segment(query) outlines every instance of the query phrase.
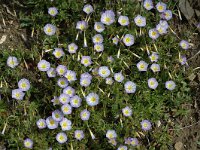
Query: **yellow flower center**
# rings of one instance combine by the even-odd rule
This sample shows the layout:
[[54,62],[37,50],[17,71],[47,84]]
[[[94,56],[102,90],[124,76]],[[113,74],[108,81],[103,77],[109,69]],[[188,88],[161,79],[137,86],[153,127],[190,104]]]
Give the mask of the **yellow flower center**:
[[20,98],[20,93],[16,93],[16,98]]
[[65,82],[63,81],[60,82],[61,85],[65,85]]
[[106,74],[106,70],[102,70],[102,74]]
[[27,87],[26,83],[22,83],[21,85],[24,89],[25,88]]
[[126,24],[127,22],[127,20],[126,19],[122,19],[121,22],[122,24]]
[[131,39],[130,38],[126,38],[126,40],[125,40],[127,43],[131,41]]
[[11,60],[10,63],[12,65],[14,65],[15,64],[13,60]]
[[141,18],[140,20],[139,18],[137,21],[137,24],[141,24],[142,22]]
[[67,94],[71,95],[69,94],[72,94],[72,92],[73,91],[69,90],[68,89]]
[[55,12],[52,8],[52,10],[50,10],[50,14],[53,15],[55,14]]
[[143,127],[146,127],[144,128],[148,127],[148,124],[147,123],[143,123]]
[[25,143],[26,147],[28,147],[32,144],[28,141]]
[[158,5],[158,10],[161,11],[163,10],[163,6],[161,4],[159,7]]
[[51,125],[55,125],[53,124],[55,123],[53,119],[51,119],[50,122]]
[[52,30],[49,26],[46,31],[49,33],[53,31]]
[[105,20],[108,24],[111,20],[109,17],[106,17]]
[[55,117],[58,118],[61,116],[59,114],[55,114]]
[[55,53],[56,57],[60,57],[61,56],[61,52],[59,51],[58,51]]
[[99,25],[97,25],[97,29],[101,29],[101,26]]
[[64,110],[64,112],[68,112],[69,108],[67,107],[65,107]]
[[92,102],[95,102],[96,100],[95,96],[94,98],[93,96],[91,99]]
[[47,67],[45,66],[47,65],[43,64],[42,63],[41,68],[45,69]]
[[132,86],[130,84],[127,88],[128,90],[132,90]]
[[88,59],[84,59],[83,63],[84,61],[84,64],[88,64],[89,62],[89,60]]
[[63,141],[64,140],[64,136],[60,135],[59,139],[61,140],[59,141]]
[[150,85],[154,85],[154,82],[152,81],[150,81]]
[[155,31],[153,31],[152,34],[152,36],[156,36],[157,32]]
[[141,64],[140,67],[142,69],[144,69],[145,65],[144,67],[144,64]]
[[72,80],[72,75],[67,75],[67,78],[69,81]]
[[67,127],[68,123],[67,125],[67,122],[63,122],[65,123],[62,123],[62,125],[64,128]]

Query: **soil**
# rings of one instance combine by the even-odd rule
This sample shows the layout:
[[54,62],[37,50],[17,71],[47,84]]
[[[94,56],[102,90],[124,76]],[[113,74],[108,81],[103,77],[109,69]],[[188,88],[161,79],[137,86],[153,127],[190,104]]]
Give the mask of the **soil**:
[[17,14],[17,13],[14,7],[5,3],[1,3],[0,6],[0,50],[8,50],[21,49],[25,49],[29,47],[27,39],[27,30],[25,29],[21,29],[20,26],[19,20]]
[[[193,75],[188,75],[190,82],[191,89],[193,102],[185,106],[191,112],[187,116],[175,119],[175,122],[179,123],[183,127],[178,130],[178,134],[174,136],[173,142],[174,142],[172,149],[181,150],[196,150],[200,149],[200,92],[200,67],[200,52],[200,40],[199,31],[197,28],[194,32],[190,38],[190,42],[193,43],[192,47],[191,52],[188,57],[192,59],[187,60],[190,68],[196,69]],[[27,34],[28,30],[20,28],[20,24],[15,9],[12,5],[9,5],[5,4],[0,5],[0,50],[26,49],[31,47],[28,43],[30,32]],[[191,24],[183,20],[182,22],[178,22],[178,27],[180,31],[188,31],[189,28],[195,24]]]

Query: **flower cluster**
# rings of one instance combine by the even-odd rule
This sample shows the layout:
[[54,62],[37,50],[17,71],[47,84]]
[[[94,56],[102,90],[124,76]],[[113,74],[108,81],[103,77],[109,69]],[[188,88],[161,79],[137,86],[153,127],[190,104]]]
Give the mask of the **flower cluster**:
[[[95,115],[99,108],[110,107],[114,107],[112,99],[120,99],[117,93],[111,95],[112,87],[118,86],[117,92],[124,94],[125,103],[121,106],[116,105],[117,113],[116,117],[123,124],[121,120],[127,123],[134,117],[134,108],[127,98],[133,97],[138,94],[140,94],[141,82],[145,84],[149,91],[154,92],[164,87],[170,92],[176,88],[176,84],[172,79],[164,81],[157,77],[163,69],[161,61],[162,58],[159,51],[148,51],[148,55],[144,55],[140,57],[134,53],[132,49],[140,36],[134,35],[132,31],[127,30],[132,22],[127,15],[116,15],[113,10],[106,10],[101,13],[100,21],[95,21],[92,28],[89,21],[95,11],[92,5],[87,4],[83,7],[83,11],[86,18],[76,22],[77,38],[68,43],[66,48],[57,46],[53,50],[52,55],[54,55],[56,63],[54,65],[50,59],[41,59],[37,65],[38,70],[46,74],[49,80],[54,79],[57,83],[56,88],[59,92],[51,101],[55,108],[49,117],[42,118],[38,118],[36,125],[41,130],[46,128],[57,131],[62,130],[56,134],[55,139],[61,144],[66,143],[71,140],[69,135],[73,135],[76,140],[80,141],[87,137],[85,134],[90,134],[92,139],[96,138],[87,123],[93,121],[92,117]],[[167,34],[170,27],[168,22],[172,17],[172,11],[167,9],[167,5],[163,2],[159,2],[154,6],[153,0],[144,0],[143,5],[147,11],[154,9],[158,12],[160,16],[159,23],[152,28],[148,28],[147,33],[150,41],[155,42],[159,37]],[[110,144],[117,147],[118,150],[126,150],[131,147],[138,146],[141,140],[130,132],[124,137],[124,143],[119,143],[123,141],[118,139],[119,132],[113,128],[108,130],[104,128],[104,134]],[[18,83],[19,89],[12,90],[12,97],[18,100],[22,100],[24,96],[24,91],[28,91],[30,87],[30,82],[26,79],[21,79]],[[143,30],[146,26],[149,19],[137,13],[132,19],[136,28]],[[123,59],[119,59],[120,54],[126,50],[138,58],[137,63],[130,66],[126,64]],[[120,31],[112,34],[108,39],[105,30],[113,26],[115,22],[123,29],[127,27],[126,31],[122,35]],[[133,67],[140,76],[144,75],[149,76],[144,81],[134,80],[133,75],[128,73],[122,66],[123,62],[130,71]],[[153,128],[152,121],[144,120],[143,116],[140,121],[141,128],[137,128],[145,133]],[[57,30],[56,26],[51,24],[44,25],[44,31],[46,35],[51,36],[55,35]],[[108,44],[119,49],[117,57],[110,55]],[[91,33],[90,40],[93,43],[87,45],[86,34],[90,28],[94,29],[95,34]],[[50,7],[47,12],[54,18],[58,13],[58,9],[54,7]],[[183,39],[179,44],[182,49],[187,50],[189,47],[189,43]],[[33,141],[27,138],[24,142],[25,147],[29,148],[33,148]],[[75,123],[78,120],[87,125],[88,130],[81,130],[80,126]],[[71,68],[71,62],[65,62],[65,58],[72,58],[78,68]],[[19,63],[14,59],[7,62],[13,68]],[[181,65],[186,64],[186,57],[181,55],[180,59]],[[83,49],[79,43],[81,38],[77,39],[83,34]],[[98,62],[99,58],[107,59],[107,61]],[[78,113],[79,118],[75,119],[71,117]],[[103,89],[107,85],[111,90]],[[119,66],[113,63],[119,61]],[[77,56],[77,62],[74,61]]]
[[19,82],[18,80],[18,89],[16,89],[12,90],[12,98],[16,99],[17,100],[23,100],[25,95],[24,91],[25,92],[28,91],[30,88],[30,83],[28,79],[23,78],[23,80],[22,78]]

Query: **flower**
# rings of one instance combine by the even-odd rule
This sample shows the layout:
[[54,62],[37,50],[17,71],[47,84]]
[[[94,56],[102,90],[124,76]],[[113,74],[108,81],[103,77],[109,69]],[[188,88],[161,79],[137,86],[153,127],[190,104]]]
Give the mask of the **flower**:
[[111,139],[110,138],[108,142],[115,146],[117,145],[116,139],[114,138]]
[[125,138],[125,144],[130,145],[133,138],[129,137],[127,138]]
[[114,130],[107,130],[106,137],[109,139],[113,139],[117,137],[116,131]]
[[44,27],[44,31],[46,35],[51,36],[55,34],[56,32],[56,26],[55,26],[51,24],[46,24]]
[[28,91],[30,88],[30,84],[29,80],[28,80],[24,78],[22,79],[18,82],[18,86],[20,90],[21,89],[23,91]]
[[105,27],[103,23],[99,22],[95,22],[94,27],[95,30],[100,33],[104,31],[105,29]]
[[113,23],[114,23],[115,19],[115,15],[113,11],[111,10],[106,10],[105,12],[101,14],[101,21],[103,24],[110,25]]
[[158,2],[156,6],[156,8],[158,11],[159,12],[164,12],[166,9],[167,5],[166,4],[162,2]]
[[122,82],[124,79],[124,77],[120,71],[119,73],[115,73],[114,75],[114,79],[118,82]]
[[122,112],[125,117],[128,117],[132,115],[132,111],[130,107],[126,106],[126,107],[122,109]]
[[156,79],[155,78],[152,78],[148,79],[148,84],[149,88],[154,89],[156,89],[158,85],[158,83]]
[[157,62],[159,57],[158,53],[154,52],[149,56],[149,57],[152,63],[153,62]]
[[114,36],[116,37],[112,38],[113,43],[116,45],[118,45],[119,40],[118,36]]
[[144,121],[140,122],[141,125],[143,130],[146,131],[150,130],[152,125],[151,126],[151,122],[148,120],[142,120]]
[[59,105],[60,103],[60,102],[58,98],[59,97],[54,96],[54,98],[50,101],[53,102],[53,105]]
[[64,116],[62,112],[60,110],[56,110],[52,112],[52,116],[53,120],[54,120],[58,122],[62,120]]
[[56,77],[56,69],[54,68],[50,68],[47,72],[47,76],[50,78]]
[[24,146],[29,149],[32,149],[33,147],[33,142],[30,138],[26,138],[24,141]]
[[135,83],[131,81],[127,81],[124,85],[124,86],[126,93],[135,93],[136,89],[136,84]]
[[136,146],[140,143],[139,142],[137,138],[132,138],[131,140],[131,144],[132,146]]
[[159,23],[161,26],[167,29],[168,29],[169,26],[167,21],[165,20],[160,20]]
[[153,63],[150,68],[153,72],[159,72],[160,70],[160,65],[158,64]]
[[58,14],[58,11],[56,7],[52,7],[48,8],[48,14],[54,17],[55,16]]
[[46,124],[49,129],[56,129],[58,126],[58,122],[53,119],[52,116],[49,116],[46,120]]
[[126,146],[123,145],[119,146],[117,150],[127,150],[128,149],[127,146]]
[[147,71],[148,64],[144,61],[141,61],[137,63],[137,67],[139,71]]
[[57,71],[58,75],[62,76],[63,75],[67,72],[67,67],[63,65],[58,65],[56,68],[56,73]]
[[55,48],[53,52],[53,55],[57,58],[59,59],[60,58],[63,56],[64,56],[64,50],[63,52],[62,48]]
[[9,56],[7,60],[7,65],[12,68],[15,68],[19,63],[16,57],[12,56]]
[[78,48],[78,46],[74,43],[72,43],[68,45],[68,52],[71,54],[77,53],[76,52]]
[[94,49],[98,52],[102,52],[104,49],[104,45],[100,43],[99,44],[95,44],[94,47]]
[[134,43],[134,36],[130,34],[126,34],[123,38],[123,41],[126,46],[132,46]]
[[90,14],[94,11],[93,7],[89,4],[86,4],[83,9],[83,10],[86,14]]
[[75,130],[74,135],[74,137],[78,140],[82,140],[84,137],[85,136],[83,131],[81,130]]
[[57,82],[58,86],[62,88],[66,88],[68,85],[68,80],[65,78],[59,78]]
[[119,16],[118,21],[120,25],[125,26],[129,25],[129,18],[126,16]]
[[159,25],[156,25],[156,29],[158,32],[158,33],[162,35],[167,33],[167,28],[161,25],[161,24],[157,24]]
[[112,63],[114,60],[115,59],[111,56],[108,56],[107,58],[107,62]]
[[72,123],[71,120],[67,119],[68,118],[63,118],[61,122],[60,120],[60,125],[62,129],[62,131],[67,131],[71,130],[72,126],[71,127]]
[[161,15],[162,18],[168,20],[170,20],[172,17],[172,11],[170,10],[165,10]]
[[182,47],[181,48],[185,50],[189,49],[189,45],[188,41],[184,40],[180,40],[182,41],[178,44]]
[[40,60],[37,66],[40,71],[48,71],[50,68],[50,63],[48,61],[44,60]]
[[145,9],[150,10],[154,7],[153,4],[152,0],[144,0],[144,1],[143,5]]
[[66,77],[68,81],[71,82],[77,80],[76,76],[76,72],[70,70],[66,70],[68,71],[64,74],[65,79]]
[[92,80],[92,76],[87,72],[86,72],[82,74],[81,73],[81,78],[90,78],[88,79]]
[[100,68],[99,66],[98,72],[99,76],[103,77],[104,78],[108,77],[110,75],[110,71],[108,67],[106,66],[101,66]]
[[169,90],[171,91],[175,89],[176,85],[175,82],[170,80],[171,81],[167,81],[165,84],[165,87]]
[[25,93],[20,89],[16,89],[12,90],[12,98],[16,99],[17,100],[23,100],[23,99],[25,95]]
[[75,108],[77,108],[81,106],[82,99],[77,95],[76,95],[72,97],[70,101],[71,106]]
[[182,65],[186,64],[187,63],[187,59],[185,55],[181,55],[183,56],[180,56],[179,61],[181,64]]
[[81,110],[80,116],[83,121],[85,121],[89,120],[90,116],[90,112],[86,109],[85,108],[82,112]]
[[59,99],[60,103],[65,104],[70,102],[70,96],[64,93],[62,93],[59,97]]
[[96,34],[96,35],[92,37],[92,40],[94,44],[104,43],[103,42],[103,36],[100,34]]
[[91,83],[91,79],[89,78],[83,77],[85,78],[81,78],[80,81],[80,85],[86,87],[90,85]]
[[45,127],[47,126],[46,123],[45,119],[39,119],[36,123],[38,128],[41,129],[47,128]]
[[73,97],[75,94],[75,89],[70,86],[67,87],[63,89],[63,93],[64,93],[70,96],[71,97]]
[[76,27],[76,29],[78,29],[82,31],[86,30],[88,26],[88,23],[85,21],[78,21]]
[[142,27],[146,26],[146,18],[141,16],[142,15],[137,15],[134,19],[135,24],[140,27]]
[[62,144],[66,142],[67,140],[67,135],[63,132],[61,132],[56,135],[56,140],[60,143]]
[[61,109],[63,113],[63,114],[68,115],[72,113],[72,108],[69,104],[65,104],[63,105],[62,105]]
[[86,96],[86,101],[89,106],[96,106],[99,102],[99,96],[95,93],[91,93]]
[[154,28],[155,29],[150,29],[149,32],[149,37],[153,39],[154,40],[158,38],[159,36],[159,32]]
[[92,63],[91,57],[89,56],[82,56],[81,63],[82,64],[86,67],[91,65]]
[[111,85],[112,85],[114,81],[113,80],[112,78],[106,78],[106,84]]

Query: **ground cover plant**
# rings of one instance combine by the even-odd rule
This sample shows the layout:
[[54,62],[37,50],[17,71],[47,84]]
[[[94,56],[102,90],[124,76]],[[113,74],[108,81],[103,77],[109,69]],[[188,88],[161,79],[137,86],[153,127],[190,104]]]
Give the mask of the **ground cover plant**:
[[[142,1],[93,2],[65,1],[26,1],[29,7],[34,6],[31,16],[22,18],[22,27],[29,26],[33,27],[32,34],[37,34],[39,42],[34,45],[33,51],[6,51],[2,52],[1,69],[2,87],[1,92],[3,101],[1,101],[1,121],[3,143],[10,149],[21,149],[25,148],[42,149],[117,149],[168,149],[172,138],[170,128],[179,127],[170,122],[170,117],[186,114],[187,110],[182,109],[180,105],[190,101],[190,90],[185,79],[184,72],[187,66],[186,55],[190,47],[187,37],[184,33],[179,37],[170,24],[174,16],[179,15],[172,2],[166,3],[148,0]],[[6,109],[11,110],[6,113]]]

